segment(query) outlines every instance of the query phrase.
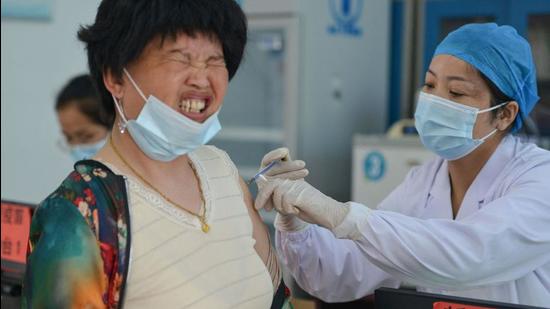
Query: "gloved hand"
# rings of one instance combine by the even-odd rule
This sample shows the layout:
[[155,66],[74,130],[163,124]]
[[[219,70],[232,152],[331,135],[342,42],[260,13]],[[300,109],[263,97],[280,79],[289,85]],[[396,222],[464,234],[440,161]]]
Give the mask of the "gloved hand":
[[[305,162],[301,160],[292,161],[288,148],[279,148],[266,154],[263,158],[259,170],[261,170],[272,162],[277,160],[281,160],[263,175],[256,179],[256,183],[258,187],[259,192],[268,181],[269,180],[275,178],[296,180],[305,178],[310,172],[305,167]],[[263,207],[263,208],[270,212],[273,208],[271,201],[267,201]]]
[[272,179],[264,182],[259,192],[255,202],[255,206],[258,210],[271,201],[274,207],[280,214],[287,215],[296,215],[301,219],[307,222],[317,224],[332,230],[337,227],[343,222],[349,211],[350,207],[348,203],[341,203],[325,195],[303,180],[290,180]]
[[269,179],[270,178],[292,179],[293,180],[302,179],[306,177],[310,172],[305,168],[305,162],[301,160],[297,160],[293,161],[290,156],[289,149],[287,148],[278,148],[266,154],[263,158],[261,163],[260,170],[268,165],[272,162],[278,160],[282,160],[263,175]]
[[274,223],[274,227],[279,231],[290,232],[295,232],[300,231],[308,227],[310,224],[302,220],[295,215],[283,214],[277,212]]
[[[310,173],[305,167],[305,162],[301,160],[292,161],[288,148],[278,148],[266,154],[263,158],[261,164],[259,171],[272,162],[278,160],[282,160],[263,175],[265,177],[259,177],[256,182],[259,192],[270,178],[289,179],[295,180],[304,178]],[[297,231],[305,228],[308,224],[293,215],[286,215],[277,213],[274,224],[278,231]],[[270,198],[270,200],[266,201],[262,207],[269,211],[273,209],[273,205]]]

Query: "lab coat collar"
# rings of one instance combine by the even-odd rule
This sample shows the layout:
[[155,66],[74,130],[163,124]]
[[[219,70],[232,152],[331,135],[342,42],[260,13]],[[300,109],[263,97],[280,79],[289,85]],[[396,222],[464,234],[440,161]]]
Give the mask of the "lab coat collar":
[[464,197],[462,204],[458,213],[456,219],[460,219],[468,216],[481,208],[490,201],[486,200],[492,195],[496,187],[500,182],[498,177],[505,169],[509,162],[513,157],[513,151],[514,137],[508,135],[504,137],[484,166],[482,168],[470,186]]
[[438,197],[438,198],[450,196],[450,183],[448,171],[448,164],[447,160],[443,160],[436,174],[435,179],[429,194],[432,197]]
[[[467,191],[459,211],[456,217],[457,220],[465,217],[480,209],[483,205],[487,203],[486,197],[494,190],[493,186],[498,185],[498,176],[505,168],[513,157],[515,137],[509,135],[503,138],[503,139],[489,159],[480,171]],[[438,202],[437,207],[444,207],[448,209],[450,217],[452,218],[452,214],[450,198],[450,184],[447,161],[445,159],[438,170],[433,186],[430,191],[431,199]]]
[[452,211],[450,199],[450,184],[447,161],[440,158],[441,163],[435,175],[434,181],[427,197],[426,207],[429,214],[428,217],[437,218],[452,219]]

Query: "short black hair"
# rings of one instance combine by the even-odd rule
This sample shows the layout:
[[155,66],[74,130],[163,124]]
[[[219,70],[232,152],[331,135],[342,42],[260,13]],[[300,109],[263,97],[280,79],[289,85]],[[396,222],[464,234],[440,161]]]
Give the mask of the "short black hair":
[[61,110],[69,106],[73,105],[77,107],[79,111],[89,118],[93,122],[109,129],[112,127],[112,121],[109,117],[104,117],[101,112],[101,101],[99,93],[92,78],[89,74],[83,74],[74,77],[67,82],[59,92],[56,99],[55,110],[59,112]]
[[104,112],[114,120],[115,114],[114,105],[111,95],[104,85],[103,80],[103,72],[110,70],[115,77],[121,78],[123,68],[139,57],[148,43],[160,35],[162,41],[168,36],[174,38],[179,34],[184,33],[192,37],[201,34],[217,40],[221,44],[228,73],[230,79],[235,75],[242,58],[247,39],[247,23],[245,15],[240,6],[233,0],[103,0],[99,5],[95,21],[92,25],[81,27],[78,33],[78,38],[86,44],[89,68],[100,92]]

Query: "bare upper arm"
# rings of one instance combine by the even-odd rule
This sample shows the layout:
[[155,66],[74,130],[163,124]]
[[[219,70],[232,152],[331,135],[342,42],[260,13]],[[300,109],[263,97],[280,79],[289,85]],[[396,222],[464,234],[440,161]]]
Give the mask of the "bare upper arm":
[[269,238],[268,230],[258,212],[254,207],[254,202],[251,194],[246,184],[242,178],[240,178],[240,185],[243,192],[244,201],[247,207],[250,218],[252,222],[253,228],[253,237],[256,241],[255,246],[255,250],[265,263],[266,263],[268,257],[271,244]]

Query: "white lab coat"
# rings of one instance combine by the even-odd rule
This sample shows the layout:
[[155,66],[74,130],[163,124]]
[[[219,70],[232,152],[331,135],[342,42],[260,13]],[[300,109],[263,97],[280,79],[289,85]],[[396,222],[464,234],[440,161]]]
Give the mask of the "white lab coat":
[[315,225],[296,232],[277,231],[276,244],[281,260],[302,288],[311,294],[329,302],[339,302],[357,299],[372,293],[379,287],[397,287],[404,282],[415,285],[418,291],[539,306],[550,306],[550,152],[520,141],[518,137],[508,136],[501,143],[475,179],[466,194],[455,221],[452,217],[449,179],[446,160],[437,159],[411,170],[404,181],[373,211],[366,216],[361,215],[365,206],[352,203],[352,210],[344,221],[352,221],[356,227],[355,240],[339,239],[330,231]]

